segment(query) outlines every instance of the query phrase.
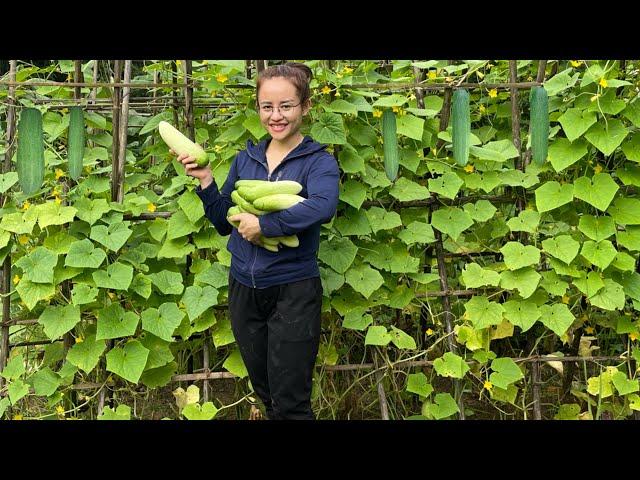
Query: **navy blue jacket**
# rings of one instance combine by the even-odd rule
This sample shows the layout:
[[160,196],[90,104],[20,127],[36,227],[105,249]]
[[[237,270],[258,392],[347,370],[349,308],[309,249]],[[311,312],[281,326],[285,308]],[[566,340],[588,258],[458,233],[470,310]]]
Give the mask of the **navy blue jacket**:
[[[249,287],[264,288],[320,276],[317,260],[321,224],[330,222],[336,211],[339,194],[339,169],[335,157],[325,150],[327,146],[315,142],[310,136],[305,136],[304,140],[284,158],[269,177],[266,150],[269,138],[255,145],[248,139],[246,149],[239,152],[233,161],[227,179],[220,191],[214,182],[203,190],[199,185],[195,191],[203,202],[206,215],[221,236],[232,234],[226,247],[232,254],[231,273],[236,280]],[[287,180],[297,181],[304,187],[299,194],[306,199],[286,210],[258,216],[262,234],[266,237],[286,236],[296,234],[301,244],[295,248],[280,246],[277,254],[246,241],[226,219],[228,209],[233,206],[230,196],[238,179],[254,179],[274,181]]]

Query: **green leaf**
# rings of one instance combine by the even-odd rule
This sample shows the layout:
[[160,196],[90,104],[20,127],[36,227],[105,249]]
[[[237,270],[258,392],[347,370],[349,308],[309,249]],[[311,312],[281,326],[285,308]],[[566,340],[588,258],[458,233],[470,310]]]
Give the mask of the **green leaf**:
[[435,238],[433,230],[430,224],[422,223],[424,222],[414,221],[399,233],[398,236],[405,244],[410,245],[418,243],[421,244],[426,244],[435,242]]
[[606,124],[603,122],[597,123],[591,127],[585,135],[586,139],[606,156],[611,155],[614,151],[622,142],[628,133],[628,130],[620,120],[609,118]]
[[132,284],[131,282],[130,290],[136,293],[142,297],[148,299],[152,292],[151,280],[143,274],[139,273],[133,278]]
[[186,309],[190,320],[193,321],[208,309],[213,306],[218,304],[218,290],[209,286],[205,286],[204,288],[197,286],[188,286],[182,298],[182,302],[186,305]]
[[12,357],[8,362],[5,367],[0,374],[4,378],[8,380],[13,380],[17,379],[25,373],[25,362],[24,358],[21,353]]
[[228,316],[223,316],[225,317],[220,318],[212,328],[212,337],[214,344],[216,348],[220,348],[222,346],[227,345],[235,341]]
[[319,267],[324,296],[330,296],[332,292],[338,290],[344,283],[344,275],[338,273],[333,270],[334,269]]
[[29,393],[29,385],[24,382],[20,379],[16,379],[8,385],[7,389],[10,401],[12,405],[16,405],[18,401]]
[[423,136],[425,120],[410,114],[397,116],[397,133],[421,142]]
[[492,361],[491,366],[493,372],[490,376],[490,382],[494,385],[505,390],[510,385],[516,382],[524,377],[523,373],[514,361],[510,358],[497,358]]
[[406,96],[397,94],[388,95],[382,96],[373,103],[372,107],[399,107],[405,104],[408,100]]
[[164,270],[156,273],[149,274],[148,277],[160,292],[166,295],[179,294],[183,292],[184,288],[182,275],[180,273],[167,270]]
[[580,404],[563,404],[559,406],[558,413],[552,418],[555,420],[579,420],[578,416],[581,411]]
[[161,218],[157,218],[152,221],[147,222],[147,228],[152,238],[158,242],[162,242],[168,228],[168,221]]
[[61,380],[58,374],[52,371],[49,367],[45,367],[32,375],[31,377],[36,395],[49,396],[53,394],[61,384]]
[[139,321],[139,317],[135,312],[129,311],[125,312],[124,308],[119,303],[114,303],[102,309],[98,312],[96,340],[111,339],[124,337],[134,335]]
[[476,288],[489,285],[490,286],[498,286],[500,282],[500,273],[490,270],[484,269],[479,265],[475,263],[466,264],[462,274],[462,278],[463,282],[467,288]]
[[558,296],[562,296],[565,294],[569,284],[563,280],[558,276],[556,272],[552,270],[542,273],[543,280],[540,285],[543,288],[552,295]]
[[[361,210],[357,211],[351,208],[348,208],[345,215],[335,218],[334,225],[342,236],[365,235],[370,235],[371,230],[367,216],[365,212]],[[326,242],[322,242],[321,247]]]
[[516,217],[512,218],[507,221],[507,224],[512,232],[515,231],[523,231],[531,233],[535,233],[537,229],[540,219],[540,213],[536,211],[532,210],[524,210]]
[[175,302],[165,302],[158,309],[152,308],[147,309],[142,312],[142,329],[168,342],[173,342],[173,334],[176,329],[181,323],[186,314],[179,309]]
[[612,217],[606,216],[595,217],[590,215],[582,215],[579,222],[578,229],[588,237],[597,242],[605,239],[616,233],[616,228]]
[[140,378],[140,382],[149,388],[156,388],[167,385],[171,381],[172,377],[176,374],[178,367],[177,363],[172,361],[172,362],[160,367],[145,370]]
[[504,308],[498,303],[489,301],[486,296],[475,296],[464,305],[466,311],[465,315],[472,323],[475,329],[480,329],[485,328],[491,325],[497,325],[501,323],[504,311]]
[[586,177],[581,177],[575,180],[574,185],[574,196],[581,199],[600,210],[605,211],[610,204],[619,188],[616,182],[612,179],[610,175],[606,173],[597,173],[590,179]]
[[506,266],[511,270],[515,270],[529,265],[536,264],[540,261],[540,250],[533,246],[529,245],[525,246],[518,242],[508,242],[499,250],[503,255]]
[[434,399],[435,403],[427,402],[423,403],[422,412],[425,417],[434,418],[438,420],[449,417],[460,411],[452,396],[448,393],[440,393],[435,395]]
[[633,124],[635,126],[640,128],[640,102],[636,101],[628,105],[623,112],[623,116],[630,120]]
[[329,241],[321,242],[318,257],[321,261],[328,265],[334,270],[339,273],[345,273],[354,261],[358,248],[347,238],[339,238],[335,237]]
[[197,227],[192,223],[183,211],[177,211],[170,218],[168,223],[167,236],[167,240],[173,240],[190,234],[196,231]]
[[[344,173],[365,173],[365,160],[359,155],[357,150],[347,143],[338,155],[340,167]],[[374,141],[376,139],[374,131]]]
[[247,117],[242,124],[255,138],[259,140],[267,134],[267,132],[264,128],[261,122],[259,115],[251,111],[247,111]]
[[391,326],[391,331],[388,333],[391,338],[391,342],[395,345],[400,349],[408,349],[413,350],[417,348],[414,338],[409,335],[408,334],[392,325]]
[[570,87],[574,85],[580,77],[580,73],[573,73],[573,68],[568,68],[561,72],[554,75],[549,79],[544,82],[544,88],[548,93],[549,97],[554,96]]
[[167,365],[174,361],[174,356],[170,348],[171,344],[171,341],[166,341],[150,333],[145,331],[137,337],[141,342],[143,346],[149,350],[149,354],[145,368],[145,372]]
[[622,148],[623,152],[628,160],[640,162],[640,133],[634,133],[629,140],[623,143]]
[[194,283],[201,283],[210,285],[217,289],[228,285],[228,269],[217,263],[211,265],[206,269],[196,274],[194,278]]
[[373,232],[376,233],[381,230],[388,230],[402,225],[401,218],[399,214],[395,212],[388,212],[379,207],[372,207],[366,211],[366,214]]
[[430,192],[428,188],[413,181],[409,180],[404,177],[400,177],[396,181],[393,186],[389,191],[389,194],[401,201],[424,200],[430,198]]
[[618,197],[608,209],[607,211],[613,218],[617,224],[624,225],[640,225],[640,200],[633,198],[626,198]]
[[140,342],[136,340],[131,340],[122,348],[115,348],[109,351],[106,356],[107,363],[106,370],[112,372],[133,383],[137,383],[143,371],[149,354],[149,350],[142,346]]
[[126,405],[122,404],[117,407],[115,411],[109,406],[105,406],[103,410],[101,415],[97,417],[97,420],[107,420],[111,421],[116,420],[122,421],[131,420],[131,408]]
[[623,168],[616,169],[616,174],[619,179],[626,185],[631,185],[640,186],[640,166],[628,163],[624,163]]
[[384,346],[388,344],[391,340],[391,336],[387,331],[386,327],[382,326],[370,326],[367,331],[365,339],[365,345],[373,345]]
[[588,273],[581,271],[582,277],[573,281],[574,285],[588,298],[592,297],[602,289],[605,285],[603,281],[600,273],[592,271]]
[[549,145],[548,158],[556,172],[561,172],[578,161],[585,155],[587,154],[587,143],[581,139],[573,142],[565,138],[557,138],[554,142]]
[[348,311],[344,318],[342,325],[344,328],[356,330],[360,331],[364,331],[367,327],[373,323],[373,317],[369,314],[363,315],[361,311],[357,309]]
[[568,235],[561,235],[556,237],[546,239],[542,243],[543,251],[559,259],[569,265],[577,255],[581,244]]
[[357,106],[350,102],[342,99],[336,99],[328,105],[323,105],[323,107],[330,111],[338,113],[345,113],[350,114],[357,115],[358,111]]
[[90,373],[97,365],[106,347],[106,342],[103,340],[96,340],[95,335],[91,335],[86,337],[83,341],[72,346],[66,357],[67,361],[74,365],[86,373]]
[[41,229],[43,229],[51,225],[61,225],[72,222],[74,217],[77,212],[77,209],[73,207],[65,206],[60,205],[54,202],[47,202],[33,207],[39,217],[37,221]]
[[558,122],[561,124],[567,138],[571,142],[572,142],[585,133],[596,121],[596,113],[585,111],[581,109],[573,108],[568,110],[558,118]]
[[520,296],[525,299],[530,297],[535,292],[541,277],[539,273],[529,266],[512,271],[505,271],[501,273],[500,287],[507,289],[518,289]]
[[24,213],[18,212],[3,215],[0,221],[0,229],[6,230],[18,234],[31,234],[37,220],[37,215],[32,214],[29,216],[26,215],[30,210]]
[[467,371],[469,371],[469,367],[466,363],[463,358],[451,352],[446,352],[442,357],[435,359],[433,365],[438,375],[445,377],[459,378],[463,378]]
[[365,264],[360,264],[360,265],[349,268],[345,275],[346,282],[356,291],[362,294],[365,298],[369,298],[373,292],[377,290],[384,282],[382,275],[376,270]]
[[91,231],[90,238],[98,242],[116,253],[126,242],[133,233],[134,232],[127,227],[128,222],[121,223],[114,223],[108,226],[101,225],[92,227]]
[[455,207],[443,207],[433,212],[431,225],[438,230],[449,235],[454,241],[458,239],[461,233],[466,229],[473,225],[473,221],[470,215],[465,211]]
[[184,407],[182,411],[182,415],[189,420],[211,420],[217,415],[218,409],[214,406],[212,402],[204,402],[201,407],[200,404],[189,404]]
[[625,395],[639,391],[640,387],[638,379],[629,379],[626,374],[620,371],[618,371],[611,376],[611,379],[614,386],[620,395]]
[[332,144],[337,144],[341,145],[347,143],[343,120],[341,115],[333,113],[324,113],[315,119],[311,129],[310,135],[319,143]]
[[[357,209],[359,209],[366,198],[367,192],[367,188],[361,183],[354,180],[349,180],[342,185],[340,194],[339,199],[342,201],[347,203]],[[403,178],[399,179],[402,180]]]
[[439,177],[430,179],[428,180],[429,190],[438,194],[446,198],[454,199],[464,183],[456,173],[448,172]]
[[599,242],[587,241],[583,243],[581,255],[592,264],[604,270],[614,259],[618,253],[611,242],[607,240],[603,240]]
[[[629,226],[625,228],[625,231],[616,231],[616,240],[618,244],[623,246],[631,251],[640,251],[640,227]],[[613,224],[613,220],[611,223]]]
[[44,284],[34,283],[26,279],[22,279],[16,287],[16,290],[25,304],[27,308],[31,311],[39,301],[47,299],[56,294],[56,286],[49,284]]
[[573,315],[565,304],[554,304],[553,306],[547,305],[541,305],[540,310],[541,316],[540,321],[546,326],[559,336],[562,336],[569,328],[575,319]]
[[613,311],[617,309],[622,310],[625,304],[625,293],[622,286],[609,278],[604,278],[604,288],[589,299],[590,303],[595,306],[606,310]]
[[57,339],[74,328],[76,324],[80,322],[80,307],[73,305],[66,305],[62,306],[46,306],[38,320],[39,324],[43,325],[44,331],[48,338],[52,340]]
[[99,270],[92,273],[92,277],[98,287],[119,290],[127,290],[131,283],[133,275],[133,269],[131,266],[116,262],[107,267],[106,271],[102,270]]
[[4,174],[0,174],[0,194],[4,193],[17,183],[19,178],[17,172],[9,172]]
[[485,200],[479,200],[474,204],[470,203],[466,203],[463,207],[464,211],[469,214],[474,221],[479,222],[484,222],[493,218],[497,210],[489,201]]
[[535,191],[536,205],[539,212],[544,212],[552,210],[570,202],[573,200],[573,184],[566,184],[562,185],[555,181],[549,181],[544,184]]
[[428,382],[427,378],[424,373],[419,372],[421,373],[409,374],[406,387],[406,392],[414,393],[420,396],[425,398],[429,396],[433,391],[433,387]]
[[157,259],[168,258],[182,258],[191,253],[196,249],[190,242],[187,236],[168,240],[163,243],[157,254]]
[[93,243],[88,239],[83,239],[83,240],[72,243],[66,256],[65,261],[65,266],[80,268],[98,268],[104,261],[107,257],[106,253],[101,248],[95,248]]
[[248,376],[248,372],[244,363],[242,359],[241,354],[239,348],[235,348],[229,356],[225,361],[222,366],[224,368],[235,375],[240,378],[244,378]]
[[138,133],[139,135],[143,135],[156,129],[161,121],[165,121],[170,122],[172,121],[172,114],[168,111],[164,111],[150,118],[140,130]]
[[14,263],[15,265],[22,269],[24,273],[24,278],[29,280],[34,283],[54,283],[54,269],[57,264],[58,255],[45,247],[40,246],[35,248],[27,255],[22,257]]
[[614,367],[607,367],[607,369],[598,376],[589,378],[587,381],[587,392],[592,395],[601,397],[602,399],[613,395],[612,382],[612,376],[618,370]]
[[504,310],[504,317],[514,325],[520,327],[523,333],[530,329],[541,316],[540,308],[531,300],[522,301],[516,300],[509,300],[503,304]]
[[106,213],[110,211],[111,209],[106,199],[101,198],[92,200],[85,197],[82,197],[76,201],[75,200],[74,206],[77,210],[76,216],[82,220],[92,225]]
[[519,170],[508,170],[500,172],[500,182],[506,185],[513,186],[519,186],[525,188],[529,188],[538,183],[539,183],[539,177],[535,174],[531,172],[527,172],[525,173]]

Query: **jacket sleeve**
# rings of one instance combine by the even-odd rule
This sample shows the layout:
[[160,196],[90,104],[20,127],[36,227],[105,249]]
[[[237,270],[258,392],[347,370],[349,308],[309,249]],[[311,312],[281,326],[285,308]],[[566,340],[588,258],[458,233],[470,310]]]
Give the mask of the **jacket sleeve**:
[[328,223],[336,213],[339,194],[339,170],[337,162],[334,156],[327,153],[320,158],[310,169],[307,182],[307,190],[308,198],[301,202],[287,209],[263,215],[258,217],[262,234],[267,237],[284,236],[292,235],[304,230],[316,223]]
[[237,176],[237,160],[238,156],[236,156],[232,163],[226,180],[220,192],[214,180],[209,186],[204,189],[199,186],[196,187],[195,192],[199,196],[203,203],[206,217],[210,220],[219,234],[223,236],[229,235],[232,231],[233,227],[226,219],[227,211],[234,205],[230,197],[234,187]]

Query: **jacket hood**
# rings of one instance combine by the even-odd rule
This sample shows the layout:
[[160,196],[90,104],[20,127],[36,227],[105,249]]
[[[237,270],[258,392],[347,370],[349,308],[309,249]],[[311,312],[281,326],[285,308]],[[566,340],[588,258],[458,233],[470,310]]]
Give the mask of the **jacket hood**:
[[[287,157],[309,155],[316,152],[321,151],[326,149],[327,145],[316,142],[311,137],[307,135],[299,145],[287,155]],[[250,156],[260,161],[266,162],[266,150],[268,145],[271,140],[270,136],[256,144],[254,144],[252,140],[248,138],[246,145],[246,150]]]

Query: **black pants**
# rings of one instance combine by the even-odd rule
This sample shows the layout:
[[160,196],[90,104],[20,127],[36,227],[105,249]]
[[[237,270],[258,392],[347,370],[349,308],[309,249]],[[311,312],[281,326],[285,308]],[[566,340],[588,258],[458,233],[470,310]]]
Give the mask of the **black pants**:
[[319,277],[261,289],[250,288],[238,282],[230,274],[228,298],[232,329],[250,378],[253,388],[264,404],[268,419],[315,419],[310,402],[314,366],[318,351],[320,334],[322,295],[322,285]]

